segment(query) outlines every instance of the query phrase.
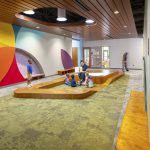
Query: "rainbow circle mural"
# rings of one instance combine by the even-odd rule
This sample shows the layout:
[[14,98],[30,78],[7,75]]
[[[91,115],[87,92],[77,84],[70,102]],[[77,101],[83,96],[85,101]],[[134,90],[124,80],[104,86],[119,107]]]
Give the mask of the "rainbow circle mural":
[[11,24],[8,24],[0,22],[0,28],[4,30],[0,30],[0,69],[1,67],[0,74],[0,86],[5,86],[11,84],[20,82],[25,81],[24,77],[21,74],[19,70],[16,62],[15,53],[15,36],[13,28]]
[[[44,74],[42,67],[39,62],[38,59],[34,59],[34,55],[33,54],[29,55],[30,53],[29,51],[27,54],[26,49],[27,49],[26,44],[27,43],[22,40],[21,41],[20,35],[24,34],[26,38],[26,33],[28,33],[27,35],[30,33],[35,36],[38,40],[43,39],[44,35],[44,33],[42,32],[38,32],[34,30],[26,28],[22,28],[22,27],[5,23],[0,22],[0,28],[3,30],[0,30],[0,78],[0,87],[5,86],[16,83],[25,81],[26,73],[26,64],[28,59],[31,58],[33,61],[33,73],[36,74]],[[60,61],[59,67],[60,66],[64,67],[64,69],[72,68],[73,66],[72,58],[71,57],[68,52],[68,50],[60,49],[59,50],[60,54],[58,59],[62,59]],[[32,41],[31,39],[30,42]]]

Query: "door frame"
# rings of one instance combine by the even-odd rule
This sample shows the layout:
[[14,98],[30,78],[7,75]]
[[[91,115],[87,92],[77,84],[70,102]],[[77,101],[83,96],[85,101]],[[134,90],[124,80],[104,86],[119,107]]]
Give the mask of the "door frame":
[[84,49],[89,49],[89,66],[87,67],[91,67],[91,47],[83,47],[83,51],[82,49],[83,55],[83,62],[85,60],[84,51]]
[[102,67],[102,69],[109,69],[110,67],[110,50],[111,46],[101,46],[102,55],[102,62],[103,60],[103,56],[104,58],[103,54],[104,56],[103,51],[104,51],[106,50],[102,50],[102,47],[109,47],[109,51],[108,49],[109,53],[109,67],[107,68]]

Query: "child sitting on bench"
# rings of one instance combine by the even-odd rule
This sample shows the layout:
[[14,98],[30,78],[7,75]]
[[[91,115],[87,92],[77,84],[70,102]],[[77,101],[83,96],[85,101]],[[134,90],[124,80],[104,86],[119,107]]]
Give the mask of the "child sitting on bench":
[[92,77],[91,76],[90,77],[88,73],[88,80],[87,78],[88,82],[87,80],[87,86],[88,88],[92,88],[94,86]]
[[70,76],[69,73],[66,73],[66,76],[64,80],[66,85],[71,85],[70,78],[69,80]]
[[72,73],[71,78],[71,87],[76,87],[77,86],[76,82],[74,78],[74,75]]
[[85,81],[81,84],[90,88],[94,86],[93,84],[93,80],[91,76],[90,77],[88,72],[86,72],[85,75]]

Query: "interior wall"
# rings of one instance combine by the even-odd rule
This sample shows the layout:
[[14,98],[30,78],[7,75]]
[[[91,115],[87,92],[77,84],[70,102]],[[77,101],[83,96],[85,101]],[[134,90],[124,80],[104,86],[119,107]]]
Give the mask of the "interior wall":
[[35,60],[32,56],[31,58],[31,54],[30,56],[22,52],[23,51],[18,51],[18,49],[16,49],[16,54],[15,55],[17,63],[18,68],[23,77],[26,78],[27,74],[27,72],[26,65],[28,61],[28,59],[32,59],[32,66],[34,69],[33,70],[33,74],[43,74],[43,70],[42,70],[40,65],[39,67],[39,63],[36,61]]
[[25,80],[23,76],[21,74],[17,66],[17,64],[15,54],[15,36],[14,32],[13,27],[11,24],[7,24],[2,22],[0,22],[0,55],[0,69],[1,67],[0,76],[0,87],[16,83],[21,82]]
[[109,46],[110,48],[110,68],[122,68],[122,57],[124,53],[124,52],[128,52],[128,66],[129,68],[138,69],[142,69],[143,67],[142,56],[143,58],[143,38],[131,38],[127,39],[119,39],[107,40],[89,41],[85,41],[83,45],[85,47],[92,47]]
[[[20,82],[25,81],[26,67],[28,63],[27,61],[28,57],[26,57],[26,58],[21,55],[17,55],[16,53],[16,49],[19,49],[30,54],[37,60],[38,64],[40,64],[40,68],[45,75],[46,76],[57,74],[57,71],[65,68],[64,64],[69,61],[71,65],[72,61],[71,57],[72,53],[72,39],[70,38],[65,37],[43,32],[36,30],[31,29],[6,23],[0,22],[0,69],[1,67],[0,76],[0,87]],[[40,73],[36,71],[38,66],[33,64],[33,74]],[[19,66],[20,61],[24,66],[19,67]]]
[[34,30],[27,28],[22,27],[19,31],[16,40],[16,47],[24,50],[30,53],[38,60],[42,67],[46,76],[52,75],[57,73],[58,70],[62,70],[63,68],[61,56],[61,49],[65,50],[71,57],[72,53],[72,39],[65,37],[43,32],[36,30]]
[[149,46],[150,42],[149,39],[150,41],[150,1],[148,0],[146,0],[145,3],[145,9],[144,24],[144,50],[145,64],[146,64],[145,68],[146,68],[145,72],[146,76],[146,80],[145,95],[146,97],[145,102],[147,102],[147,112],[148,120],[149,138],[149,142],[150,140],[150,55],[149,57],[150,50]]

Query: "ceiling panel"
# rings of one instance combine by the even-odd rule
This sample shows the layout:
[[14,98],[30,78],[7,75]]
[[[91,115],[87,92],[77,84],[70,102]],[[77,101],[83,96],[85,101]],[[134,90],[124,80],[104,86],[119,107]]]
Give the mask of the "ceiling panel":
[[[40,26],[40,30],[46,32],[62,35],[67,34],[64,36],[66,36],[77,39],[91,40],[114,39],[125,38],[138,37],[133,16],[131,7],[130,0],[12,0],[0,0],[0,20],[9,23],[31,28],[37,30],[35,26]],[[30,20],[24,21],[15,17],[15,14],[22,12],[26,10],[30,10],[38,8],[42,8],[40,7],[50,7],[63,8],[67,10],[78,14],[86,18],[88,18],[93,19],[96,23],[96,25],[88,26],[89,25],[84,26],[80,26],[76,27],[72,26],[67,27],[63,26],[52,26],[44,24],[40,22],[36,22],[32,20]],[[114,14],[115,10],[119,10],[119,14]],[[76,2],[79,2],[83,5],[80,5]],[[123,26],[127,26],[126,28]],[[127,34],[130,33],[132,34]]]
[[136,26],[137,31],[139,36],[143,37],[143,33],[144,23],[144,14],[145,0],[130,0],[132,8],[132,10]]

